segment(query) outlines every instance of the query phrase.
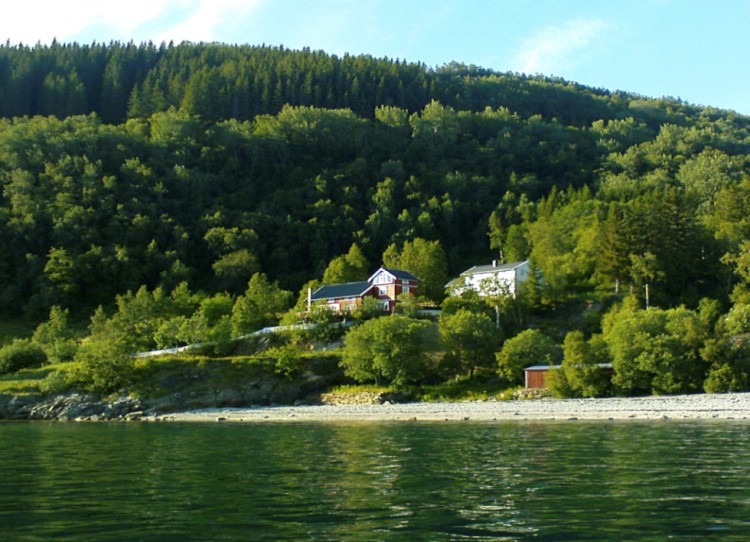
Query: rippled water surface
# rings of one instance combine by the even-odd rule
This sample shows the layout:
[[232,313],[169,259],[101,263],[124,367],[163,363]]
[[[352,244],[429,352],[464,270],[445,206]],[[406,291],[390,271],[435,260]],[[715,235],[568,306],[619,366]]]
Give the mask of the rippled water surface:
[[291,424],[136,424],[0,423],[0,539],[10,541],[383,540],[750,540],[750,425],[743,423],[473,423]]

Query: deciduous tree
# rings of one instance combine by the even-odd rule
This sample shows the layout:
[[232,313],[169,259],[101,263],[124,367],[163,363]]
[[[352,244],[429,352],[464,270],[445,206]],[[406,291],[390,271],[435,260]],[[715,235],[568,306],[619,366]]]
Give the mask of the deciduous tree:
[[401,386],[419,381],[425,374],[427,360],[425,350],[426,342],[425,331],[429,324],[423,321],[397,315],[367,320],[361,325],[349,331],[345,337],[341,363],[347,375],[359,382],[373,382],[377,384],[390,384]]
[[472,377],[476,369],[490,367],[494,364],[494,354],[500,342],[500,331],[485,314],[471,312],[465,309],[460,309],[456,313],[442,316],[440,320],[440,335],[446,349],[457,361],[461,371]]

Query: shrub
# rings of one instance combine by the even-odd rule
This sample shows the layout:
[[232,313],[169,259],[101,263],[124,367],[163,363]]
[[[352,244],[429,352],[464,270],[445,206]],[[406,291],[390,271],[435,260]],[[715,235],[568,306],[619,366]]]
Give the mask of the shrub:
[[49,361],[53,363],[65,362],[73,359],[78,349],[78,345],[75,334],[68,324],[68,309],[64,310],[57,306],[53,306],[50,311],[50,315],[48,321],[41,323],[36,329],[33,334],[32,341],[41,347],[44,351]]
[[17,339],[0,349],[0,374],[9,373],[13,373],[21,369],[40,367],[47,362],[47,357],[42,348],[32,342],[28,339]]
[[611,386],[610,370],[600,366],[610,362],[607,346],[601,335],[594,335],[586,342],[582,331],[573,331],[566,335],[563,346],[564,358],[560,370],[550,371],[547,376],[547,386],[553,395],[560,397],[597,397],[609,395]]
[[102,392],[112,391],[129,384],[133,376],[134,366],[134,359],[128,352],[125,344],[103,340],[97,341],[92,340],[84,344],[79,350],[75,359],[77,363],[71,371],[71,381],[76,383],[93,391]]
[[301,349],[292,345],[286,345],[268,351],[267,354],[274,359],[275,363],[274,367],[275,373],[286,378],[292,378],[302,373],[306,366],[306,362],[302,355],[303,353]]
[[527,329],[505,342],[501,351],[496,354],[496,360],[498,364],[498,375],[511,384],[522,384],[523,371],[526,366],[541,364],[549,365],[559,363],[562,356],[562,351],[551,339],[536,329]]
[[51,372],[43,379],[39,383],[39,390],[43,393],[58,393],[67,390],[71,385],[71,383],[66,372],[59,370],[55,370]]
[[750,338],[746,335],[732,339],[722,338],[707,341],[702,353],[706,361],[712,364],[704,383],[704,390],[708,393],[718,393],[747,391],[750,387]]

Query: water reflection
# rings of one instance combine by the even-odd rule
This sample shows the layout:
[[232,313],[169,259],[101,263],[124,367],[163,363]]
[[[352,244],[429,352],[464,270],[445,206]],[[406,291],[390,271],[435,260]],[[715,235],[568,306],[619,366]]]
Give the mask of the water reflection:
[[661,540],[672,535],[690,539],[746,539],[750,532],[750,491],[746,483],[750,434],[743,423],[642,423],[408,424],[153,425],[143,424],[0,424],[0,523],[7,540],[402,540],[623,540]]

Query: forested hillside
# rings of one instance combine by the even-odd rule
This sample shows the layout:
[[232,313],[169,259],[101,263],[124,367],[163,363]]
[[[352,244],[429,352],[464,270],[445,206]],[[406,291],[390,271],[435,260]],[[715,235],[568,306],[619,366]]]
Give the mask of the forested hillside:
[[354,253],[370,271],[416,242],[440,251],[444,268],[433,280],[436,285],[472,265],[503,257],[508,261],[530,257],[543,276],[537,306],[548,307],[597,292],[632,292],[657,307],[697,307],[702,298],[713,299],[721,313],[750,301],[750,175],[750,118],[732,112],[590,88],[562,81],[500,73],[454,64],[435,70],[419,64],[360,56],[337,57],[316,51],[212,44],[142,45],[113,43],[106,45],[3,46],[0,55],[0,311],[42,322],[54,305],[85,319],[99,306],[114,307],[115,297],[142,288],[171,292],[183,282],[193,291],[240,296],[256,273],[293,292],[322,275],[338,257]]
[[748,119],[732,113],[593,90],[558,81],[526,78],[453,65],[433,72],[420,65],[364,57],[334,57],[321,52],[215,45],[62,45],[0,48],[0,108],[7,120],[0,122],[1,213],[0,304],[6,312],[26,309],[42,315],[54,304],[95,306],[139,285],[172,287],[183,279],[201,288],[241,291],[252,272],[262,271],[292,290],[322,273],[329,261],[357,242],[373,267],[387,246],[417,237],[441,241],[451,273],[494,257],[489,244],[503,244],[508,259],[534,255],[555,290],[583,289],[608,282],[639,279],[626,255],[652,253],[662,289],[672,300],[696,293],[726,293],[731,269],[719,263],[723,254],[735,254],[744,231],[732,218],[742,215],[743,177],[750,145]]
[[525,117],[535,114],[559,118],[567,123],[587,124],[594,120],[613,118],[628,108],[627,97],[566,83],[532,79],[454,64],[438,70],[427,69],[424,65],[366,56],[345,56],[341,58],[318,51],[293,51],[282,48],[204,44],[163,45],[122,43],[84,45],[55,43],[50,46],[0,46],[0,116],[8,117],[41,115],[66,116],[95,113],[106,123],[121,123],[128,118],[143,117],[174,107],[207,120],[251,120],[260,114],[276,114],[286,105],[351,110],[359,116],[372,119],[377,105],[392,105],[415,113],[434,99],[457,110],[481,111],[486,107],[506,107]]

